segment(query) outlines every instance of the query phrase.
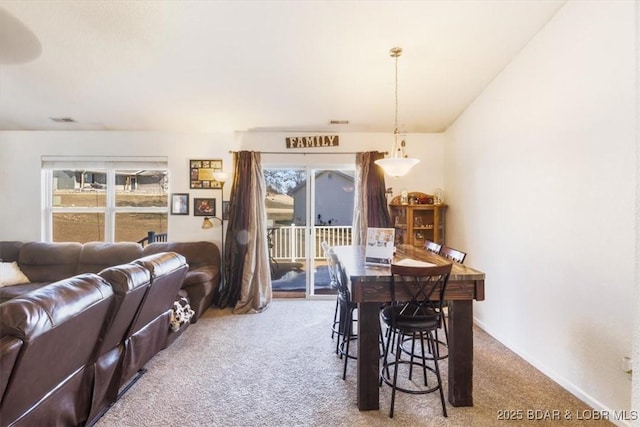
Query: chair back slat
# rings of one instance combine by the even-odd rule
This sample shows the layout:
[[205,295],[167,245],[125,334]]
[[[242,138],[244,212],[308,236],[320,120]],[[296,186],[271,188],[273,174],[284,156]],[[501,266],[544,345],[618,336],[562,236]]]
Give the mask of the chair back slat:
[[[392,279],[391,286],[392,304],[399,305],[403,308],[397,311],[398,315],[409,317],[428,317],[439,323],[443,305],[447,282],[452,268],[452,264],[424,267],[407,266],[391,264]],[[397,313],[394,309],[391,313]]]
[[431,252],[439,254],[441,250],[442,246],[442,245],[432,241],[428,240],[426,240],[424,244],[424,249]]
[[466,256],[466,253],[462,251],[450,247],[444,246],[440,250],[439,254],[459,264],[463,264]]

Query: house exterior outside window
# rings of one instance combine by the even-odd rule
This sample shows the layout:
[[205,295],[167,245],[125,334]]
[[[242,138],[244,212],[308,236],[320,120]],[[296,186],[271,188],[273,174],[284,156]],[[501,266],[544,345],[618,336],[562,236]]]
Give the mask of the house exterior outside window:
[[166,157],[143,158],[130,157],[84,157],[80,158],[47,156],[42,158],[43,198],[43,240],[56,242],[65,241],[75,241],[83,243],[91,241],[104,241],[108,242],[131,241],[137,242],[147,236],[148,231],[159,233],[167,233],[169,176]]

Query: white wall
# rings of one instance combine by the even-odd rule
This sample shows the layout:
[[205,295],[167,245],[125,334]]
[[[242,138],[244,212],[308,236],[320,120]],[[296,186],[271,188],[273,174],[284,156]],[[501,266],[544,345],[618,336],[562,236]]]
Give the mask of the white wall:
[[[41,240],[40,218],[41,214],[41,155],[94,156],[168,156],[171,193],[190,193],[192,205],[193,197],[212,197],[217,199],[217,213],[221,208],[219,190],[189,190],[189,159],[211,158],[223,160],[223,169],[228,172],[233,171],[229,151],[235,147],[235,136],[222,134],[90,131],[86,132],[20,132],[6,131],[0,133],[0,240]],[[190,206],[190,216],[169,215],[168,230],[172,239],[186,241],[211,240],[220,242],[220,227],[207,230],[201,230],[202,217],[193,217],[193,206]],[[230,186],[225,188],[225,199],[228,201]]]
[[631,406],[631,380],[621,369],[622,357],[631,355],[634,312],[634,264],[639,255],[634,247],[636,222],[634,202],[637,164],[635,149],[635,125],[638,112],[635,105],[635,11],[633,2],[569,2],[475,101],[446,132],[445,183],[452,210],[448,218],[448,243],[469,252],[467,263],[486,272],[486,301],[474,304],[476,321],[480,326],[586,402],[601,410],[629,410]]
[[[354,152],[371,151],[390,151],[393,141],[392,133],[345,133],[339,134],[339,146],[325,149],[315,148],[303,149],[285,149],[285,137],[312,135],[314,133],[296,133],[266,132],[260,133],[248,132],[238,134],[239,144],[242,150],[251,150],[267,152],[274,152],[279,154],[262,154],[263,163],[276,166],[301,165],[330,165],[353,164],[355,159]],[[444,184],[444,134],[406,134],[407,145],[406,150],[407,155],[421,159],[420,163],[411,170],[406,176],[395,179],[386,176],[386,185],[393,188],[393,196],[398,195],[403,188],[413,191],[431,193],[437,188],[441,188]],[[296,154],[302,151],[313,155]]]
[[[215,197],[218,203],[217,212],[221,211],[220,190],[189,190],[189,159],[207,158],[222,159],[225,172],[233,172],[231,150],[272,151],[290,153],[294,151],[285,149],[285,137],[293,134],[275,133],[205,134],[201,133],[121,132],[90,131],[86,132],[25,132],[3,131],[0,135],[0,240],[41,240],[40,220],[41,216],[41,156],[50,155],[85,156],[167,156],[169,160],[170,193],[190,193],[191,203],[194,197]],[[442,134],[411,134],[407,136],[408,154],[425,159],[405,177],[397,180],[388,179],[387,186],[393,187],[396,195],[404,185],[411,190],[428,192],[443,185],[444,138]],[[201,230],[201,217],[194,217],[191,205],[189,216],[169,215],[168,229],[172,240],[182,241],[212,240],[220,243],[220,230],[216,221],[213,229]],[[393,136],[389,134],[341,134],[339,147],[328,149],[305,149],[308,153],[329,152],[348,152],[390,149]],[[284,155],[264,154],[263,162],[294,165],[329,163],[354,163],[354,154],[298,155]],[[225,200],[229,200],[231,183],[224,186]]]

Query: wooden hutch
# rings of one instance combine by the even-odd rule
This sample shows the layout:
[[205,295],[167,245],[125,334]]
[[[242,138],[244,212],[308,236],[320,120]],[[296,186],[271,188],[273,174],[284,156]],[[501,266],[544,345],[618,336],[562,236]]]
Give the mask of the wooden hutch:
[[402,203],[400,195],[393,198],[389,206],[391,219],[394,225],[395,230],[395,244],[407,244],[419,247],[423,247],[425,240],[430,240],[440,244],[444,245],[445,241],[445,217],[447,206],[444,204],[434,204],[434,195],[418,192],[409,192],[407,203]]

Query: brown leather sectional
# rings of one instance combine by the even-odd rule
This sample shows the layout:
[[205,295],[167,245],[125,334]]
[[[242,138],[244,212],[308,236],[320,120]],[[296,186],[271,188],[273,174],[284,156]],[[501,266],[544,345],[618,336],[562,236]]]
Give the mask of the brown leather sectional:
[[7,262],[16,261],[31,283],[0,288],[0,303],[50,283],[70,277],[77,274],[89,272],[97,273],[105,268],[129,262],[144,256],[162,252],[175,252],[185,256],[189,269],[180,290],[180,295],[186,297],[195,313],[190,322],[194,324],[215,299],[221,278],[221,258],[218,246],[211,242],[204,241],[196,242],[157,242],[144,247],[132,242],[105,243],[101,242],[78,243],[74,242],[58,242],[52,243],[40,242],[0,241],[0,260]]
[[[210,304],[220,279],[219,266],[220,256],[216,246],[209,242],[182,243],[175,247],[186,253],[187,258],[175,251],[161,251],[158,245],[147,253],[136,243],[86,243],[0,242],[0,256],[5,262],[16,260],[32,283],[0,288],[0,295],[5,301],[0,304],[0,426],[63,425],[92,425],[126,389],[128,384],[142,372],[146,363],[158,352],[169,345],[188,325],[175,332],[168,327],[171,310],[177,296],[196,296],[199,317]],[[218,262],[215,267],[198,263],[203,261]],[[195,259],[192,267],[188,257]],[[187,277],[191,270],[191,285]],[[118,260],[118,265],[107,265]]]
[[143,254],[146,255],[163,252],[175,252],[184,256],[190,266],[182,286],[181,294],[188,297],[191,308],[195,313],[190,323],[196,323],[206,309],[210,307],[217,295],[218,288],[221,278],[221,256],[218,246],[211,242],[202,241],[200,242],[156,242],[144,247]]
[[0,403],[0,425],[5,426],[35,426],[39,425],[76,426],[87,420],[90,408],[91,361],[114,301],[112,286],[95,274],[89,273],[60,281],[15,298],[0,305],[0,340],[14,342],[11,367],[2,363],[2,380],[4,391]]

